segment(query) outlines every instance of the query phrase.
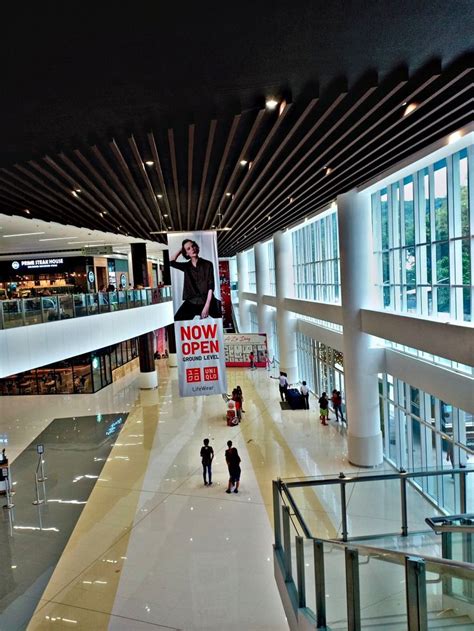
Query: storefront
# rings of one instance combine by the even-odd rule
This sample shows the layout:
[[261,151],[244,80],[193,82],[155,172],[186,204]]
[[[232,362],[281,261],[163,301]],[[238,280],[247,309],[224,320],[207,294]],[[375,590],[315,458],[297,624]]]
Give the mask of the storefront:
[[89,291],[91,284],[88,280],[88,274],[92,269],[92,257],[77,256],[73,257],[54,256],[48,257],[30,256],[11,260],[0,261],[0,288],[5,289],[9,296],[26,297],[37,295],[57,293],[76,293]]
[[135,337],[117,344],[59,362],[8,377],[0,380],[0,396],[17,395],[62,394],[87,394],[94,393],[109,385],[127,373],[138,367],[138,341]]
[[63,256],[41,257],[36,256],[0,261],[0,289],[4,297],[26,298],[34,296],[47,295],[59,293],[85,293],[98,291],[101,287],[106,288],[113,285],[115,289],[129,289],[129,275],[128,260],[119,254],[112,257],[75,256],[67,257]]

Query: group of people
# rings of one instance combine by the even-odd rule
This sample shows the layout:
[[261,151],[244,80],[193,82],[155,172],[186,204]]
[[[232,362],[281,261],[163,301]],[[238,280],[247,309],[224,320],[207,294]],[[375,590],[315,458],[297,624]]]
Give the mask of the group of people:
[[[339,422],[339,414],[343,423],[344,419],[342,409],[342,396],[340,391],[333,389],[331,397],[331,401],[333,410],[336,417],[336,421]],[[324,391],[318,401],[320,410],[320,420],[322,425],[328,425],[329,411],[329,400],[326,393]]]
[[[237,493],[239,488],[241,471],[240,464],[241,460],[237,450],[230,439],[227,443],[227,448],[225,452],[225,457],[228,468],[229,476],[228,485],[226,491],[228,494],[232,492]],[[212,464],[214,457],[214,450],[209,444],[209,439],[205,437],[200,453],[202,462],[204,486],[212,486]]]

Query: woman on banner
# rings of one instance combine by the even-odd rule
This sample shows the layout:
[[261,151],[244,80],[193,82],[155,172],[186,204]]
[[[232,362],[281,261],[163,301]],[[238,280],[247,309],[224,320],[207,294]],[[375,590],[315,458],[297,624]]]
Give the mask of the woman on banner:
[[[196,242],[190,239],[186,239],[182,241],[182,246],[170,260],[170,266],[184,273],[183,293],[182,297],[183,303],[175,313],[174,321],[192,320],[196,315],[203,319],[208,317],[217,318],[222,318],[220,303],[214,295],[215,286],[214,275],[214,267],[212,262],[199,257],[200,248]],[[180,255],[187,262],[176,262]]]

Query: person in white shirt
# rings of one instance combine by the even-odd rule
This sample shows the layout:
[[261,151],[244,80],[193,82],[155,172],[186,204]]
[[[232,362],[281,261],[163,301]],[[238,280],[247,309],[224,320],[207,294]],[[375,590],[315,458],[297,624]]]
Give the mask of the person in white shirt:
[[306,381],[302,381],[302,384],[300,388],[300,392],[303,398],[304,405],[304,409],[309,409],[309,389],[306,383]]
[[279,381],[279,386],[280,396],[282,401],[285,401],[287,397],[288,384],[288,380],[285,372],[280,372]]

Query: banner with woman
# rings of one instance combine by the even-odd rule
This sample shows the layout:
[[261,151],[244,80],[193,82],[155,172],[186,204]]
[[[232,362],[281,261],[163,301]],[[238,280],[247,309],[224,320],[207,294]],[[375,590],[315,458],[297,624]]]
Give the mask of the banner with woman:
[[225,357],[218,266],[216,232],[185,232],[168,234],[168,242],[175,326],[177,360],[178,364],[179,391],[181,396],[197,396],[226,393],[227,389],[225,369]]

